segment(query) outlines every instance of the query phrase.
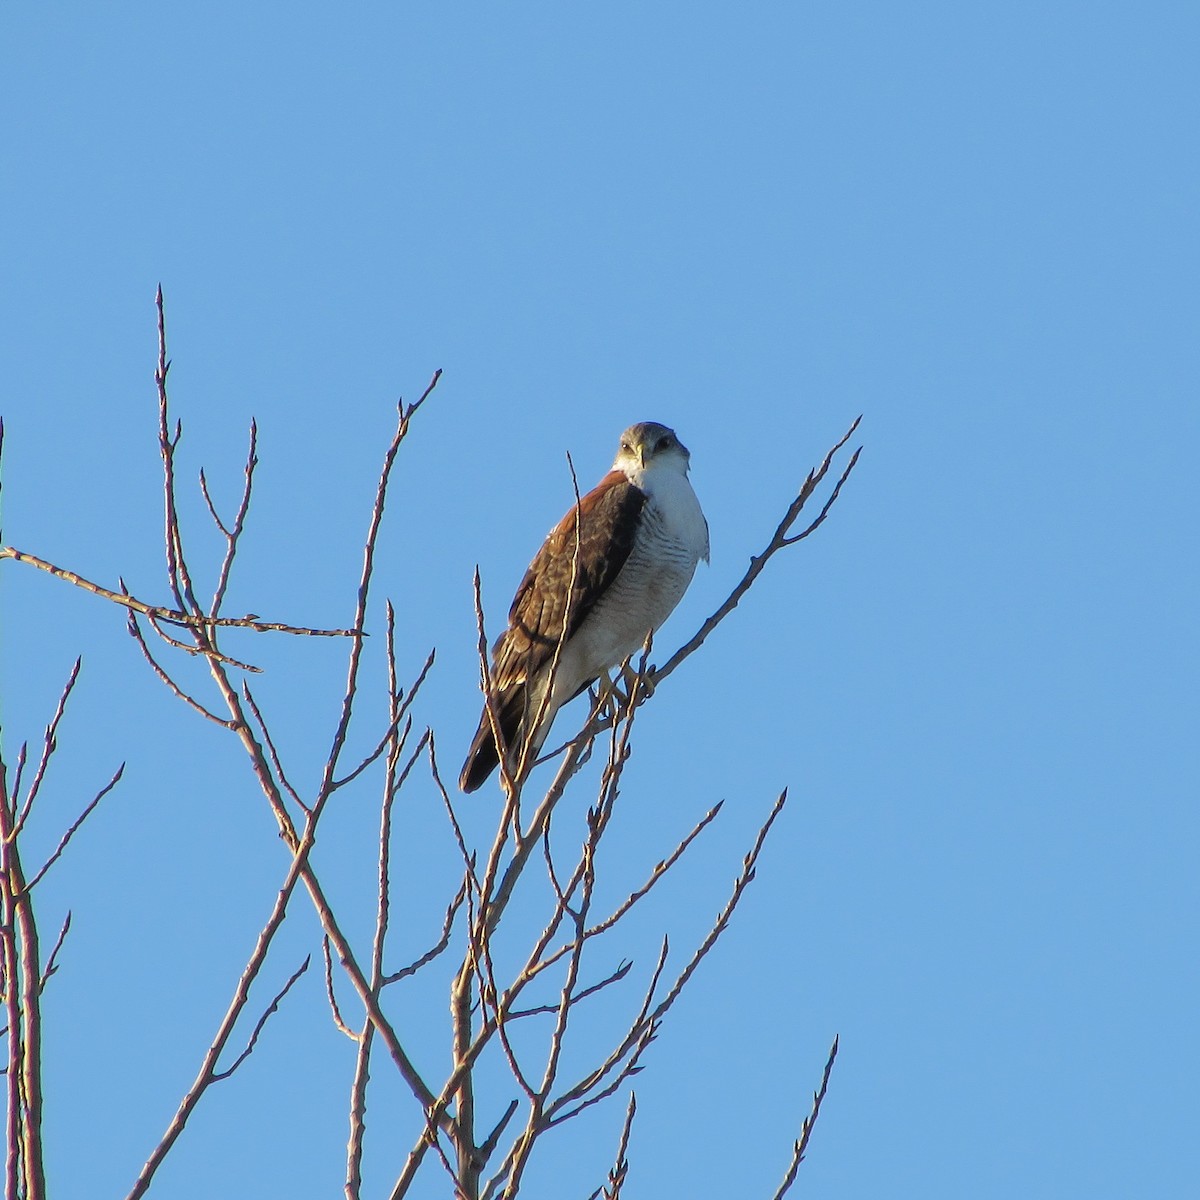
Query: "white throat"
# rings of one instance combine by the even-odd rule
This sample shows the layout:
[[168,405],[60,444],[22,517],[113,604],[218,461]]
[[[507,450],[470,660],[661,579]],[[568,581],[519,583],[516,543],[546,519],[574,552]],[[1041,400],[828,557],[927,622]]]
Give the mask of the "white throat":
[[709,558],[709,540],[707,524],[694,491],[687,476],[688,464],[682,456],[671,455],[653,459],[648,464],[622,463],[621,468],[632,483],[644,492],[668,534],[679,541],[692,556],[692,561]]

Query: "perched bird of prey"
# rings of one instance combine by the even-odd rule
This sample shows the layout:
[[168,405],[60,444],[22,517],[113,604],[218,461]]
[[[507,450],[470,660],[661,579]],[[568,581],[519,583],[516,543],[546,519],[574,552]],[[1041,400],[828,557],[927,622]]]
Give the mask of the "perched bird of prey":
[[[575,505],[553,529],[528,568],[512,602],[508,627],[493,646],[491,674],[496,716],[513,772],[528,740],[531,758],[541,748],[557,710],[639,649],[672,612],[691,581],[698,561],[709,557],[708,527],[688,477],[689,453],[669,427],[645,421],[625,430],[611,471],[578,504],[578,555]],[[465,793],[478,789],[500,762],[486,704],[458,783]],[[556,648],[565,626],[565,636],[542,719],[532,731],[547,691]]]

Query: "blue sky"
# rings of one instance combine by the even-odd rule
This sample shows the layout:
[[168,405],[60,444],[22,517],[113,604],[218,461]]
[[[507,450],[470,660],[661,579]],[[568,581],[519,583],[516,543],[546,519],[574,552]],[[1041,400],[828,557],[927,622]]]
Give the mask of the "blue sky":
[[[734,616],[645,709],[611,870],[631,879],[719,798],[726,811],[620,953],[647,971],[663,930],[681,950],[724,900],[745,848],[782,786],[793,795],[742,910],[653,1049],[639,1084],[630,1195],[771,1196],[835,1031],[843,1050],[799,1186],[825,1198],[1185,1195],[1197,1176],[1197,854],[1195,468],[1198,426],[1197,10],[1150,3],[672,4],[55,6],[5,14],[0,78],[5,128],[0,403],[5,423],[4,540],[105,582],[164,599],[153,383],[155,285],[164,284],[184,477],[202,467],[227,508],[237,492],[250,416],[260,424],[258,497],[229,609],[318,624],[346,624],[369,505],[398,396],[415,399],[437,367],[446,374],[404,448],[378,578],[401,612],[405,673],[439,650],[420,713],[455,768],[478,716],[470,580],[478,562],[494,628],[540,538],[571,502],[568,449],[585,486],[603,474],[626,424],[660,419],[680,431],[712,530],[713,556],[659,639],[670,650],[722,600],[808,470],[860,412],[862,462],[825,528],[772,567]],[[77,652],[86,664],[33,842],[45,846],[122,759],[127,777],[44,885],[45,937],[69,906],[75,924],[46,1001],[51,1182],[59,1196],[124,1195],[193,1073],[286,866],[271,821],[233,746],[162,693],[107,605],[7,563],[0,577],[0,677],[5,755],[39,734]],[[157,1193],[333,1195],[341,1180],[350,1056],[312,974],[300,983],[245,1070],[208,1099]],[[242,648],[267,670],[256,684],[301,778],[316,778],[344,668],[339,647],[253,639]],[[406,797],[395,958],[422,950],[449,894],[453,852],[426,784]],[[359,939],[368,938],[376,794],[362,790],[330,822],[319,860]],[[558,1141],[528,1194],[585,1196],[601,1180],[620,1126],[616,1104]],[[381,1062],[369,1187],[387,1189],[413,1117]],[[441,979],[398,1004],[424,1054],[440,1054]],[[316,943],[313,920],[299,907],[269,968],[268,993]],[[198,560],[220,553],[189,493]],[[485,790],[463,807],[482,837],[496,796]]]

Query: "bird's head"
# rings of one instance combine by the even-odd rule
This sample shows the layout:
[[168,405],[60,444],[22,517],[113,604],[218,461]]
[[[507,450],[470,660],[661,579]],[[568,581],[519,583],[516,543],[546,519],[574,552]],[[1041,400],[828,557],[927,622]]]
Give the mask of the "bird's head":
[[663,470],[673,471],[686,476],[690,459],[690,453],[670,428],[655,422],[641,422],[630,427],[622,434],[613,468],[622,471],[636,484],[648,473]]

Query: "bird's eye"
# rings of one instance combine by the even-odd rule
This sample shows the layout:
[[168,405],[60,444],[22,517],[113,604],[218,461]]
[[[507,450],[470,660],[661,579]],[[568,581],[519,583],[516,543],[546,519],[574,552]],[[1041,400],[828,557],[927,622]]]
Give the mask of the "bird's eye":
[[631,444],[627,441],[622,441],[620,447],[621,451],[627,453],[632,453],[632,448]]

